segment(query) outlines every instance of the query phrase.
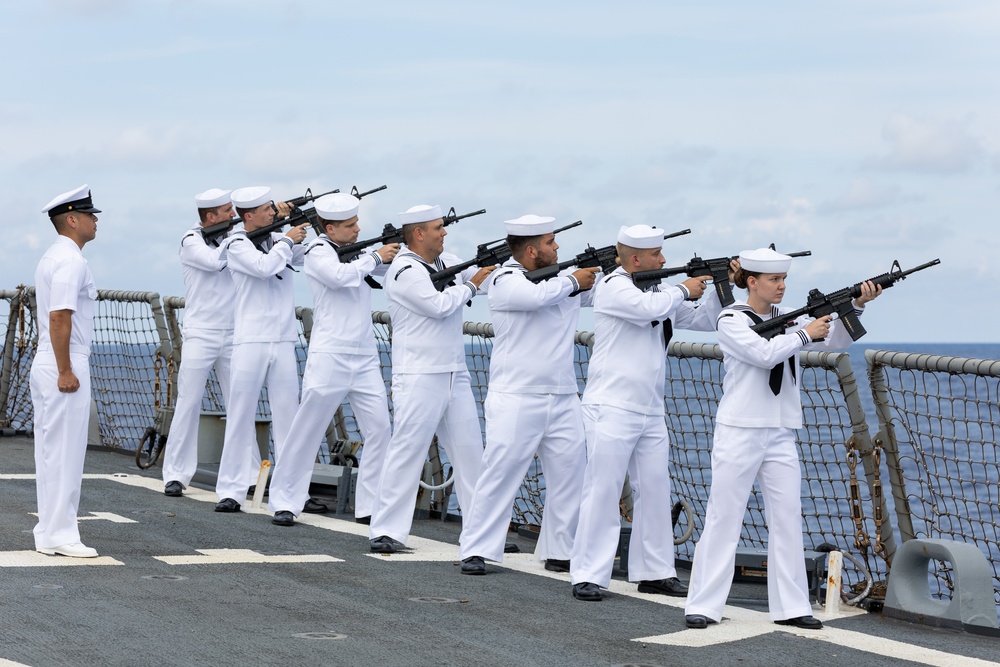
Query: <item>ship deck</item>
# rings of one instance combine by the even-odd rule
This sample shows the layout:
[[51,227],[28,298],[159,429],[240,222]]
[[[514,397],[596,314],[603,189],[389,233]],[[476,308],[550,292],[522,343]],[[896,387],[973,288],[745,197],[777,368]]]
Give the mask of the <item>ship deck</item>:
[[158,468],[140,472],[129,456],[97,448],[87,452],[81,505],[81,532],[84,542],[100,551],[97,560],[38,555],[33,549],[35,494],[32,439],[0,438],[3,464],[0,468],[0,617],[7,639],[0,644],[0,665],[272,665],[379,666],[470,665],[480,666],[757,665],[994,665],[998,644],[994,638],[915,625],[848,608],[834,618],[817,611],[827,628],[811,632],[772,624],[767,617],[764,585],[737,584],[723,623],[704,630],[684,629],[683,600],[637,593],[634,585],[616,577],[604,602],[586,603],[572,599],[568,575],[546,572],[530,552],[535,542],[515,534],[510,537],[525,553],[508,555],[502,565],[490,564],[488,577],[460,576],[458,565],[458,522],[415,521],[410,552],[386,556],[369,554],[366,526],[354,523],[351,516],[303,515],[292,529],[274,526],[266,509],[233,515],[213,513],[214,492],[191,487],[184,498],[164,497]]

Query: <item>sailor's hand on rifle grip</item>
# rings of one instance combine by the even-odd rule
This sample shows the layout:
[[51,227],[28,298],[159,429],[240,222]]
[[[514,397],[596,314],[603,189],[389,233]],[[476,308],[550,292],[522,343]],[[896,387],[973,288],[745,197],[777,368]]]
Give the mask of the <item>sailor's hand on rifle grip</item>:
[[827,315],[812,321],[804,328],[808,336],[814,341],[820,341],[825,339],[829,333],[831,316]]
[[682,283],[690,293],[690,300],[699,300],[703,295],[706,288],[706,281],[712,280],[710,275],[704,275],[690,278]]
[[390,263],[398,253],[400,249],[400,244],[396,243],[384,245],[376,251],[379,256],[384,263]]
[[292,206],[287,202],[278,202],[275,204],[276,214],[275,219],[277,220],[288,216],[292,210]]
[[862,294],[858,297],[854,299],[854,305],[858,307],[863,307],[865,303],[872,301],[882,293],[882,288],[880,285],[876,285],[871,281],[867,281],[861,283],[860,287]]
[[735,276],[740,267],[738,256],[730,261],[729,270],[729,276],[728,278],[730,283],[735,283]]
[[287,237],[297,244],[302,242],[306,238],[307,232],[307,228],[310,226],[308,222],[291,228],[285,235]]
[[470,280],[478,289],[485,280],[497,267],[496,265],[480,268],[474,276]]
[[596,274],[600,272],[600,267],[589,267],[587,268],[579,269],[571,274],[579,285],[580,291],[584,291],[592,289],[596,281]]

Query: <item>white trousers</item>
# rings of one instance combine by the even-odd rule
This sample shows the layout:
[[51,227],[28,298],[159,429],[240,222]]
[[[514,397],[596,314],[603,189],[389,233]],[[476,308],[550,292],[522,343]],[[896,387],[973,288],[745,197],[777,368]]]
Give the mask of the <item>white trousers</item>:
[[801,519],[801,472],[794,430],[785,428],[743,428],[716,424],[712,453],[712,484],[706,511],[705,526],[696,548],[685,613],[703,615],[719,622],[732,584],[736,553],[749,495],[756,478],[763,495],[768,529],[768,598],[771,620],[782,620],[812,614],[805,571]]
[[486,426],[486,445],[482,467],[470,507],[463,517],[461,540],[461,557],[479,556],[494,561],[502,561],[514,500],[537,451],[541,460],[545,483],[544,511],[537,554],[540,559],[569,559],[576,530],[586,457],[586,449],[580,400],[577,394],[521,394],[490,392],[485,402]]
[[91,390],[88,355],[83,354],[70,354],[71,367],[80,384],[78,390],[69,394],[58,390],[58,370],[53,355],[37,355],[30,370],[30,389],[34,414],[33,420],[38,514],[38,522],[33,530],[36,549],[52,548],[81,541],[77,521],[90,414]]
[[483,455],[482,434],[468,370],[448,373],[394,375],[392,379],[392,395],[394,406],[394,426],[379,481],[370,528],[371,537],[388,536],[406,545],[412,523],[416,495],[424,462],[435,433],[453,468],[455,493],[463,510],[470,506]]
[[605,588],[609,585],[621,530],[619,502],[627,471],[631,483],[634,507],[629,551],[628,574],[630,581],[657,580],[676,576],[670,514],[669,441],[664,417],[636,413],[604,405],[583,405],[583,413],[588,455],[578,527],[571,558],[571,583],[591,582]]
[[255,433],[256,410],[261,389],[267,381],[275,459],[279,456],[293,418],[298,406],[298,379],[293,342],[243,343],[234,345],[224,441],[216,489],[219,499],[231,498],[242,504],[250,486],[257,482],[261,461]]
[[206,383],[214,366],[221,388],[224,402],[228,406],[232,351],[233,330],[221,330],[185,329],[181,363],[177,373],[178,392],[172,421],[163,457],[162,478],[164,482],[177,481],[187,488],[197,469],[198,445],[198,433],[202,402]]
[[375,491],[391,433],[391,429],[385,389],[378,359],[373,356],[313,352],[308,355],[302,386],[302,397],[274,470],[269,493],[269,508],[273,511],[290,511],[298,517],[309,497],[309,489],[317,453],[323,436],[338,408],[346,397],[350,402],[364,440],[357,490],[356,516],[370,516]]

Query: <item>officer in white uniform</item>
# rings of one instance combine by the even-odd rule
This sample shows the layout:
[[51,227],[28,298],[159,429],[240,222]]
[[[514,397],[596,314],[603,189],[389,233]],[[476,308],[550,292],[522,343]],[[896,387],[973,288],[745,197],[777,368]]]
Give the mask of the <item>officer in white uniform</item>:
[[393,330],[392,348],[394,427],[379,482],[370,526],[371,550],[387,554],[397,550],[393,540],[406,544],[412,523],[414,503],[424,460],[435,432],[453,467],[454,485],[460,505],[466,509],[471,502],[483,454],[482,434],[467,366],[462,326],[463,305],[472,298],[495,267],[471,268],[456,277],[456,283],[439,292],[433,285],[430,274],[461,262],[456,256],[443,252],[445,231],[440,206],[417,205],[400,214],[406,248],[396,257],[384,283]]
[[[706,511],[705,526],[695,552],[685,619],[688,628],[704,628],[720,621],[733,578],[736,551],[749,495],[756,478],[764,498],[768,530],[768,600],[771,619],[778,624],[819,630],[823,624],[812,616],[804,561],[801,522],[801,474],[795,431],[803,426],[796,353],[801,349],[837,350],[847,348],[853,342],[846,329],[828,316],[814,320],[802,317],[786,333],[765,341],[749,327],[792,310],[775,305],[781,302],[791,258],[767,248],[740,253],[736,285],[748,289],[747,302],[738,302],[723,312],[718,321],[719,344],[724,356],[723,396],[718,406],[712,452],[712,485]],[[854,300],[855,312],[860,315],[865,303],[879,295],[882,289],[869,282],[862,285],[862,295]]]
[[315,209],[326,232],[311,243],[305,253],[304,270],[308,278],[314,301],[314,321],[303,379],[301,401],[275,468],[270,486],[269,507],[276,514],[272,520],[276,525],[291,526],[309,498],[308,492],[318,447],[335,411],[346,397],[350,402],[364,440],[356,497],[356,518],[362,521],[371,515],[375,492],[391,433],[391,424],[372,323],[370,275],[381,275],[399,251],[399,244],[390,244],[363,254],[349,262],[341,262],[336,248],[357,241],[359,233],[358,218],[360,200],[348,194],[337,193],[326,195],[315,201]]
[[716,297],[697,307],[687,300],[701,298],[709,275],[690,278],[677,286],[655,286],[644,292],[634,285],[629,273],[663,268],[663,231],[646,225],[622,227],[617,238],[621,267],[599,282],[595,296],[595,343],[589,366],[589,378],[582,400],[588,455],[579,522],[571,559],[571,578],[574,598],[594,602],[602,599],[601,587],[608,587],[620,533],[619,501],[627,470],[635,499],[629,555],[628,573],[630,581],[639,581],[639,591],[683,597],[687,590],[676,577],[670,517],[669,441],[664,415],[666,349],[674,328],[712,331],[721,305]]
[[[173,419],[164,454],[162,477],[165,483],[164,495],[180,497],[197,470],[197,442],[202,400],[207,380],[214,366],[221,388],[224,402],[228,404],[234,321],[235,287],[231,273],[227,270],[227,247],[234,237],[231,231],[207,239],[202,233],[203,229],[232,220],[235,216],[230,190],[213,188],[195,196],[200,222],[182,236],[179,252],[185,287],[182,358],[177,377],[178,390]],[[254,449],[256,469],[260,466],[259,450]]]
[[[298,406],[298,378],[294,347],[298,340],[294,303],[292,266],[302,266],[307,223],[292,228],[284,235],[274,231],[257,246],[246,234],[271,225],[276,215],[269,187],[249,187],[232,191],[231,199],[244,223],[244,231],[236,232],[228,247],[228,268],[233,277],[236,290],[234,344],[224,443],[216,489],[220,501],[214,509],[218,512],[238,512],[256,473],[253,453],[257,446],[255,435],[255,416],[260,390],[267,379],[275,457],[279,458],[290,425]],[[278,203],[276,213],[284,218],[290,208],[286,203]]]
[[77,557],[97,557],[97,551],[81,543],[77,520],[88,431],[91,401],[89,359],[93,330],[93,312],[97,292],[90,269],[81,251],[84,245],[96,237],[98,209],[94,207],[89,187],[84,185],[74,190],[58,195],[41,210],[50,216],[58,236],[42,257],[35,272],[37,308],[38,343],[30,374],[30,389],[34,413],[34,435],[38,521],[33,530],[36,550],[44,554]]
[[586,455],[581,408],[574,366],[574,339],[581,302],[590,303],[597,268],[578,269],[536,284],[527,279],[523,273],[558,263],[558,248],[553,231],[555,218],[529,215],[504,222],[513,256],[489,278],[488,299],[495,331],[490,363],[490,383],[485,405],[487,446],[472,503],[464,515],[461,539],[462,574],[486,574],[484,559],[502,561],[512,505],[536,452],[541,460],[546,486],[544,512],[537,554],[552,571],[567,571],[577,522]]

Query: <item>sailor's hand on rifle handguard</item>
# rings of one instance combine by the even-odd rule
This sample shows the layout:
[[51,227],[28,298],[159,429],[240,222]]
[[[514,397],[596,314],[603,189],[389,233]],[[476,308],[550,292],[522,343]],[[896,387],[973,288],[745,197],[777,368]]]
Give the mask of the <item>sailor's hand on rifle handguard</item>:
[[474,276],[470,280],[476,287],[478,289],[489,275],[498,267],[495,265],[480,268]]
[[711,275],[703,275],[690,278],[684,281],[682,284],[688,291],[690,300],[699,300],[703,295],[706,288],[706,282],[711,280]]
[[729,270],[729,275],[728,279],[730,283],[735,283],[735,276],[740,267],[738,256],[732,259],[730,263]]
[[804,329],[812,341],[817,341],[824,340],[829,333],[832,316],[826,315],[810,322]]
[[873,283],[872,281],[866,281],[860,285],[862,294],[858,297],[854,299],[854,305],[859,308],[863,307],[866,303],[871,301],[878,297],[882,292],[882,287]]
[[292,206],[287,202],[277,202],[274,206],[276,211],[275,220],[279,220],[288,216],[292,210]]
[[291,228],[285,235],[287,237],[297,244],[302,242],[306,237],[309,223],[307,222]]
[[383,263],[390,263],[398,253],[400,249],[400,244],[396,243],[384,245],[376,251]]

